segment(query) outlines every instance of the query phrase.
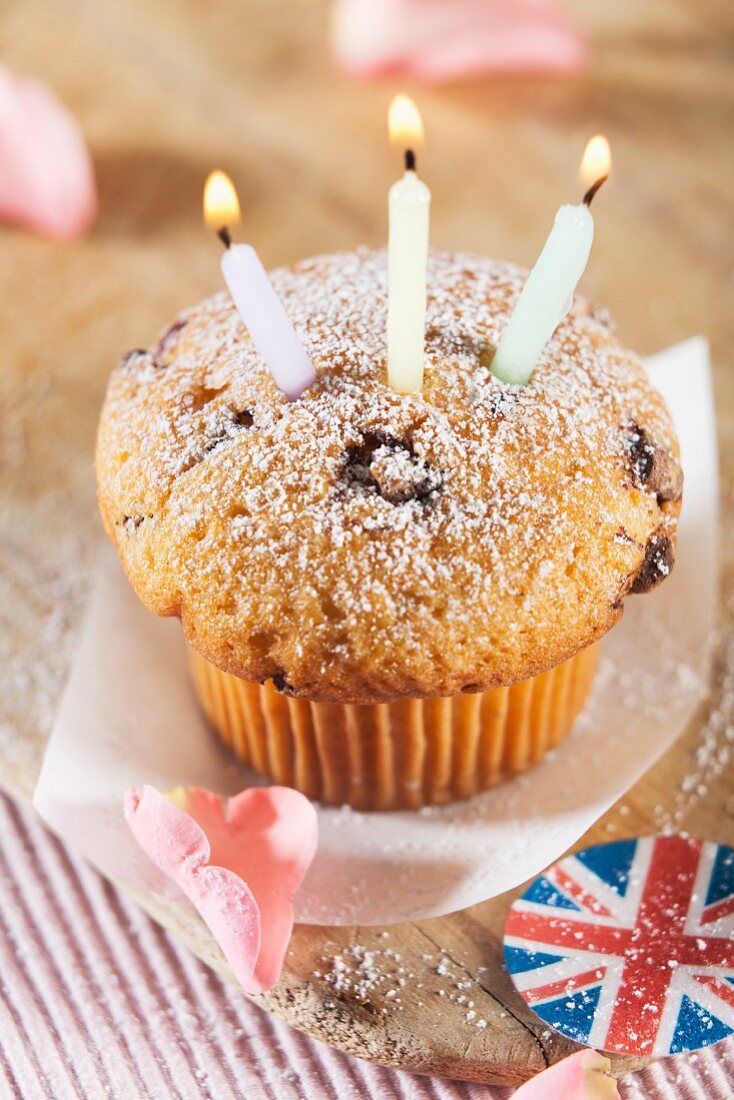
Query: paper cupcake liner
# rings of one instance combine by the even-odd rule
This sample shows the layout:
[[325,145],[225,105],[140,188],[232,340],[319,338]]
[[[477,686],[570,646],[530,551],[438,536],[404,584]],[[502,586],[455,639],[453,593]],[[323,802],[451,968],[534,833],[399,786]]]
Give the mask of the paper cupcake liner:
[[310,797],[331,804],[348,804],[360,810],[409,809],[466,798],[532,767],[569,732],[588,695],[596,665],[597,651],[594,645],[540,676],[486,692],[434,699],[400,699],[390,703],[365,705],[315,703],[277,693],[271,682],[256,685],[221,671],[189,648],[196,692],[207,716],[224,743],[239,759],[278,784],[293,787]]

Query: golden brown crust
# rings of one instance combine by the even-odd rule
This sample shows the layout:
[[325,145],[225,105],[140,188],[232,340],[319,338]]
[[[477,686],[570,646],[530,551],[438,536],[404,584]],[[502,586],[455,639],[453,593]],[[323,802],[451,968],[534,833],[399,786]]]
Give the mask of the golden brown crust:
[[651,588],[672,565],[680,492],[677,444],[667,412],[636,357],[619,346],[606,319],[579,300],[550,341],[529,387],[500,384],[485,368],[523,282],[523,271],[474,256],[431,255],[429,276],[426,380],[423,396],[400,396],[385,384],[385,254],[364,250],[305,261],[272,277],[316,367],[320,379],[298,402],[288,403],[274,386],[225,293],[181,314],[152,350],[128,354],[112,375],[99,427],[97,463],[100,511],[130,580],[145,604],[159,615],[179,615],[192,645],[218,667],[249,680],[273,679],[283,689],[319,701],[372,703],[405,695],[432,696],[487,689],[542,673],[597,639],[617,621],[626,592]]

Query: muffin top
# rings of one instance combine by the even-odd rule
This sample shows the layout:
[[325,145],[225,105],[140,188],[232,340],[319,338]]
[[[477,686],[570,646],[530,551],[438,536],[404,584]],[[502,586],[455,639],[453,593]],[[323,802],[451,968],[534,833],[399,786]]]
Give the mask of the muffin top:
[[387,255],[366,250],[315,258],[274,272],[271,279],[314,364],[319,380],[293,403],[276,388],[226,292],[180,314],[151,349],[128,352],[111,376],[96,447],[99,498],[106,529],[139,596],[156,614],[179,615],[190,643],[216,666],[251,681],[273,680],[278,689],[319,701],[374,703],[402,696],[426,697],[489,689],[541,673],[596,640],[620,618],[625,595],[649,590],[670,573],[682,485],[675,434],[663,402],[647,381],[639,359],[618,344],[609,318],[579,298],[546,347],[529,386],[510,386],[495,379],[487,366],[528,273],[516,267],[469,255],[432,254],[429,261],[424,393],[402,396],[388,387],[386,371]]

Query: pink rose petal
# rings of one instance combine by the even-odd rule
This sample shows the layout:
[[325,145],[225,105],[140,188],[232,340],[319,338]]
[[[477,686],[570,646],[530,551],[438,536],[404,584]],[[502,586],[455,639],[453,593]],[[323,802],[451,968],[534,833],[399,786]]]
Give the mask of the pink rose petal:
[[621,1100],[614,1078],[609,1075],[611,1064],[608,1058],[591,1049],[584,1049],[550,1067],[520,1087],[513,1095],[513,1100]]
[[298,792],[287,787],[250,788],[229,799],[224,818],[220,799],[206,790],[189,788],[186,809],[205,831],[212,845],[212,860],[237,872],[250,886],[260,910],[262,941],[255,974],[266,989],[277,981],[293,926],[292,898],[300,885],[315,854],[317,843],[317,815],[310,801]]
[[174,792],[175,804],[148,785],[140,796],[133,787],[125,797],[125,816],[138,843],[154,863],[175,882],[196,907],[222,949],[237,978],[249,993],[262,993],[277,982],[293,928],[292,898],[300,885],[317,849],[317,817],[311,802],[296,791],[280,787],[247,790],[229,800],[225,807],[219,795],[195,787]]
[[518,71],[570,73],[580,70],[586,61],[586,44],[570,18],[550,0],[337,0],[333,22],[333,47],[339,65],[352,76],[368,78],[397,74],[429,80],[447,80],[483,72],[504,73]]
[[52,91],[34,78],[15,75],[0,65],[0,219],[29,227],[52,238],[70,239],[87,229],[95,217],[97,205],[94,177],[91,160],[78,124]]

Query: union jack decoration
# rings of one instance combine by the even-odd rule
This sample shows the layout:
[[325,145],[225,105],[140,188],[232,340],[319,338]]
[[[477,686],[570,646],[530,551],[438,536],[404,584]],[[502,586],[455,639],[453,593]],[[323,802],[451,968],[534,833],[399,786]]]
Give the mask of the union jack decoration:
[[670,836],[625,840],[592,847],[563,859],[535,880],[509,911],[504,934],[505,961],[514,984],[533,1011],[553,1028],[582,1043],[600,1050],[635,1055],[663,1055],[705,1047],[734,1033],[734,848],[686,837]]

